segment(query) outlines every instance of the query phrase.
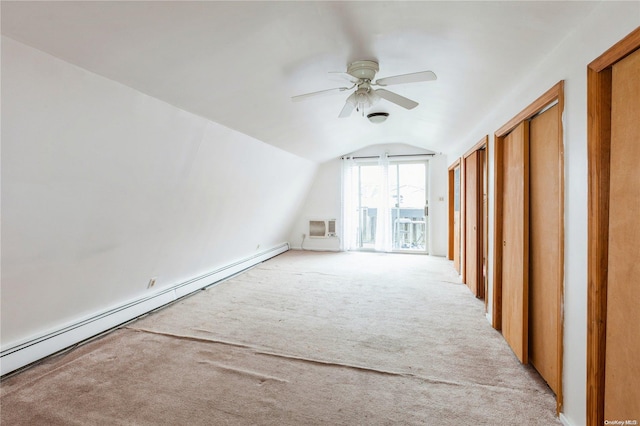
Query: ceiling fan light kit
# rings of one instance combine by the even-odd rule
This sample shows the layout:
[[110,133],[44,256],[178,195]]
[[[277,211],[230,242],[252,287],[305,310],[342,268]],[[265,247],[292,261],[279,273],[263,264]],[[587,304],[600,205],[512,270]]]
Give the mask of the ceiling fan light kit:
[[371,113],[367,114],[367,117],[371,123],[375,123],[377,124],[385,122],[389,115],[389,113],[383,112],[373,112],[375,113]]
[[[381,98],[407,109],[414,109],[419,103],[384,89],[373,89],[372,86],[384,86],[437,80],[436,75],[431,71],[426,71],[383,78],[374,81],[375,76],[379,69],[379,63],[372,61],[356,61],[348,65],[346,73],[342,72],[331,73],[341,76],[353,85],[349,87],[342,87],[304,94],[292,97],[292,101],[298,101],[319,95],[337,91],[346,91],[358,87],[347,99],[338,117],[342,118],[349,117],[354,109],[364,114],[364,110],[376,104]],[[389,113],[380,113],[387,115],[378,122],[384,121]],[[371,119],[370,114],[366,116],[374,123]]]

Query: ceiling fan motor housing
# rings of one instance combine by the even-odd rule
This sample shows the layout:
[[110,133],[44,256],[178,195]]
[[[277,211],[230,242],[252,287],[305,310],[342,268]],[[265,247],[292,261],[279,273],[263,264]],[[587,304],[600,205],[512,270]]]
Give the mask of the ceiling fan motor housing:
[[359,79],[372,81],[379,70],[379,64],[373,61],[356,61],[348,65],[347,73],[352,76]]

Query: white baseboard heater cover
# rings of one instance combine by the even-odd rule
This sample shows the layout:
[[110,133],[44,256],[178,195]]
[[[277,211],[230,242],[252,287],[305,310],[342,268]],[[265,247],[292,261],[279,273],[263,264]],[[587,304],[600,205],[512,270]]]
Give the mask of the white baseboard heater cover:
[[81,342],[120,325],[196,291],[219,282],[259,263],[269,259],[289,250],[289,243],[283,243],[272,248],[223,266],[206,274],[161,290],[154,294],[113,307],[95,315],[81,319],[63,327],[51,331],[45,334],[7,348],[3,348],[0,354],[0,375],[7,374],[57,352]]

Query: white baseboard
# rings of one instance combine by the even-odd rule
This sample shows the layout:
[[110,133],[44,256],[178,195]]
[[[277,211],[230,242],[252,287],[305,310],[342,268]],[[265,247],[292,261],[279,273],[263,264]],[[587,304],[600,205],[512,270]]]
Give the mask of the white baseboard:
[[563,413],[560,413],[559,418],[559,419],[563,425],[568,426],[574,426],[573,423],[572,423],[565,417]]
[[291,247],[291,250],[305,251],[318,252],[340,252],[342,251],[338,248],[303,248],[305,249],[298,247]]
[[0,354],[0,374],[4,375],[113,328],[178,299],[193,292],[221,281],[257,264],[289,250],[289,243],[284,243],[219,268],[206,274],[161,290],[154,294],[133,300],[88,317],[80,319],[64,327],[49,332],[8,348],[3,348]]

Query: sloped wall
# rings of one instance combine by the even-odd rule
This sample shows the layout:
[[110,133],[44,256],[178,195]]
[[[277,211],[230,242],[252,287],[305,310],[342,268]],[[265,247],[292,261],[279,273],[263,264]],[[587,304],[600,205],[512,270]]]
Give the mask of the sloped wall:
[[[336,219],[337,234],[341,234],[342,227],[341,214],[341,160],[335,159],[322,163],[319,167],[304,203],[294,223],[289,239],[290,244],[293,249],[302,249],[326,251],[340,251],[340,239],[336,237],[326,238],[309,238],[309,220],[327,220]],[[304,233],[305,238],[301,237]]]
[[[7,38],[2,38],[2,345],[4,349],[133,298],[140,297],[206,273],[228,263],[287,241],[294,217],[305,198],[317,166],[311,162],[204,119]],[[152,290],[146,287],[151,278],[158,279]]]

